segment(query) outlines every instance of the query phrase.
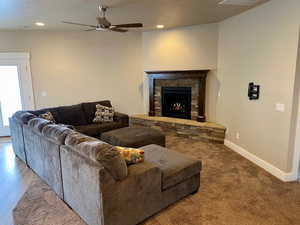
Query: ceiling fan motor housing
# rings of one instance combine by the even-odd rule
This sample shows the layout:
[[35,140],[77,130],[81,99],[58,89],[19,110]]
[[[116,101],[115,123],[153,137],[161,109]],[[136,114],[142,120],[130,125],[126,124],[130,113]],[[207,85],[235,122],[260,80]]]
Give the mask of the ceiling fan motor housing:
[[118,32],[126,32],[129,30],[125,28],[139,28],[143,27],[143,24],[142,23],[138,23],[122,24],[113,25],[106,19],[106,15],[105,15],[108,8],[107,6],[100,5],[99,7],[99,11],[103,14],[95,19],[97,19],[97,25],[90,25],[86,24],[78,23],[63,21],[63,23],[65,23],[75,25],[86,26],[94,29],[89,29],[85,31],[87,31],[98,30],[96,31],[107,30]]

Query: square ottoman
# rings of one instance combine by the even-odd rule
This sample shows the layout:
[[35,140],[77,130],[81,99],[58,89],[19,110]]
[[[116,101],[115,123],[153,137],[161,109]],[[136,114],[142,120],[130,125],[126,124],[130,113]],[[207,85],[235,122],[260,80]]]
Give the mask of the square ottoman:
[[161,132],[158,130],[152,128],[138,127],[124,127],[126,128],[122,128],[110,131],[103,133],[102,134],[100,138],[101,140],[112,145],[126,147],[138,148],[147,145],[152,144],[156,144],[161,146],[165,146],[165,135]]
[[[168,149],[154,144],[146,146],[141,147],[145,152],[145,161],[152,163],[158,167],[162,172],[162,190],[172,189],[171,188],[191,178],[196,176],[200,176],[200,172],[202,169],[202,162],[199,160],[191,156],[174,151]],[[190,188],[197,187],[195,190],[199,189],[199,183],[195,182],[197,183],[193,183]]]

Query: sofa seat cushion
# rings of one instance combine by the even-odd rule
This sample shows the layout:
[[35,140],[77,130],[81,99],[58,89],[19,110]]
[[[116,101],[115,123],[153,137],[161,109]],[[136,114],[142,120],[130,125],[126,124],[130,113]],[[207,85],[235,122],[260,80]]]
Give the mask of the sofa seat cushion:
[[173,151],[157,145],[150,145],[140,148],[145,151],[145,161],[152,163],[161,169],[162,173],[162,189],[165,190],[174,186],[197,174],[199,174],[202,166],[201,161],[197,160],[197,159],[187,155]]
[[93,123],[93,119],[95,118],[96,106],[98,104],[108,107],[112,107],[110,101],[106,100],[103,101],[91,102],[82,103],[82,107],[86,117],[86,119],[88,123],[89,124]]
[[118,122],[108,122],[106,123],[92,124],[80,126],[76,126],[75,128],[78,132],[94,137],[99,137],[101,133],[116,129],[124,127],[124,126],[122,123]]

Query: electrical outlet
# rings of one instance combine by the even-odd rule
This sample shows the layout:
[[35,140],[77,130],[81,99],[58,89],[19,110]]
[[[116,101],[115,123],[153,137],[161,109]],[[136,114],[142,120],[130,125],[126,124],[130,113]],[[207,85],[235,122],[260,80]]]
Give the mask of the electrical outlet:
[[240,135],[238,131],[236,134],[236,139],[240,139]]

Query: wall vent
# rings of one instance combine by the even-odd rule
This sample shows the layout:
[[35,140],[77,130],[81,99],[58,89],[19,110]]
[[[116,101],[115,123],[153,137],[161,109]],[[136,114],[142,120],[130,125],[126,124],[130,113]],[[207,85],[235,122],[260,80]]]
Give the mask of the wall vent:
[[260,1],[261,0],[222,0],[222,1],[218,3],[221,5],[230,5],[245,6],[250,6],[254,5]]

